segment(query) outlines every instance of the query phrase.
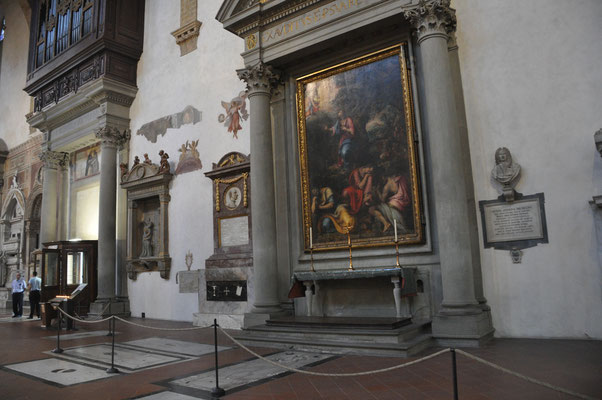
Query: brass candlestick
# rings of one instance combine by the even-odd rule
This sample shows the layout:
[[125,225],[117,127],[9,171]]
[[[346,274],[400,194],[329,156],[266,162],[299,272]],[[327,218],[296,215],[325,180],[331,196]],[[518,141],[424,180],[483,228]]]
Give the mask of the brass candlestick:
[[399,244],[398,240],[395,241],[396,253],[396,266],[397,268],[401,268],[399,260]]
[[349,266],[348,270],[350,271],[354,270],[352,262],[352,248],[350,232],[350,227],[347,227],[348,244],[349,250]]
[[311,272],[315,272],[314,266],[313,251],[313,246],[311,246],[310,249],[310,255],[311,265],[310,263]]

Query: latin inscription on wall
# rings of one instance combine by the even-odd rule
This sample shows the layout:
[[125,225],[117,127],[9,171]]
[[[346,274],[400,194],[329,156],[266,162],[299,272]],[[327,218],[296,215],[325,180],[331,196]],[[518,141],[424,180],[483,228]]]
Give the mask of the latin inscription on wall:
[[543,237],[539,202],[535,199],[531,200],[518,201],[508,204],[492,204],[484,206],[487,234],[488,239],[493,242],[523,240],[539,239]]
[[482,223],[484,244],[486,248],[491,247],[498,249],[522,249],[535,246],[540,243],[548,243],[547,225],[545,216],[544,197],[543,193],[531,195],[524,195],[517,193],[517,200],[508,202],[502,196],[497,200],[479,201]]

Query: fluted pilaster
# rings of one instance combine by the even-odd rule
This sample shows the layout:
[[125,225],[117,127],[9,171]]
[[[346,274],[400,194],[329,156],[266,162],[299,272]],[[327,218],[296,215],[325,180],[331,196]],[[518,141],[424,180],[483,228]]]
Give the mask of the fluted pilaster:
[[48,242],[58,240],[57,228],[57,224],[59,220],[59,201],[58,197],[60,192],[58,186],[59,170],[66,167],[68,162],[68,154],[63,152],[58,152],[47,150],[41,153],[39,157],[43,164],[43,192],[41,210],[40,243]]

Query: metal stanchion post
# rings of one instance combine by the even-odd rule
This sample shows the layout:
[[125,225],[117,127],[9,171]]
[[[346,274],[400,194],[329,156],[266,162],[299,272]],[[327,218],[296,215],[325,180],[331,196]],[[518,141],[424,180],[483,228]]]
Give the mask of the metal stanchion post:
[[115,319],[113,315],[112,320],[112,342],[111,363],[111,367],[106,370],[107,373],[119,373],[118,369],[114,367],[114,357],[115,337]]
[[58,315],[58,321],[57,340],[57,347],[51,351],[54,353],[58,353],[59,354],[63,352],[63,350],[60,346],[60,334],[62,327],[61,322],[62,318],[61,313],[57,307]]
[[458,393],[457,376],[456,357],[456,353],[454,348],[450,349],[452,356],[452,366],[453,380],[453,384],[454,400],[458,400]]
[[215,397],[220,397],[224,395],[225,395],[225,390],[219,387],[218,366],[218,356],[217,333],[217,321],[218,320],[214,319],[214,335],[215,357],[215,374],[216,384],[215,388],[212,389],[212,395]]
[[[112,336],[111,329],[111,320],[109,320],[109,328],[108,332],[106,336]],[[112,312],[111,307],[111,298],[109,298],[109,313],[111,313]],[[99,317],[103,318],[104,314],[103,316],[104,312],[100,314],[102,315]]]

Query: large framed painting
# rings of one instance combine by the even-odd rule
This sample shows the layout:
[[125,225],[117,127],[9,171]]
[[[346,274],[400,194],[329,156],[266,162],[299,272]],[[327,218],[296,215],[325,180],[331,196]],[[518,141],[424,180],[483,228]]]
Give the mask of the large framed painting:
[[423,232],[418,167],[410,77],[406,64],[406,46],[401,44],[298,78],[296,82],[296,97],[302,190],[304,249],[325,250],[347,247],[349,238],[353,247],[383,246],[395,244],[396,236],[400,244],[415,244],[423,241]]

